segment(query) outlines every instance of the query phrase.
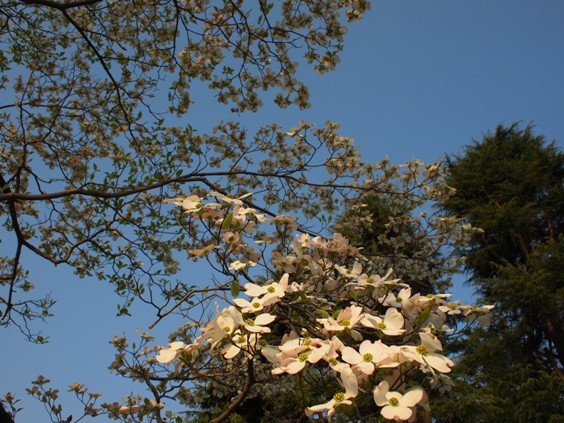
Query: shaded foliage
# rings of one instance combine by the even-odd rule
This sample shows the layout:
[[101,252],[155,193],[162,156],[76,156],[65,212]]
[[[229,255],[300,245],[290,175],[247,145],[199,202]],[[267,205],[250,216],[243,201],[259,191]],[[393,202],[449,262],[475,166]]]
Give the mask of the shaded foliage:
[[547,144],[542,136],[534,135],[532,125],[521,129],[517,123],[507,127],[500,126],[492,133],[485,134],[481,142],[474,141],[461,155],[447,158],[448,172],[447,182],[457,192],[441,205],[447,212],[464,218],[483,231],[474,237],[468,248],[459,248],[459,254],[468,256],[467,269],[480,302],[496,305],[491,325],[484,329],[477,329],[467,338],[451,348],[461,358],[455,369],[457,389],[440,401],[438,421],[501,422],[564,421],[564,235],[562,231],[564,219],[564,156],[555,143]]

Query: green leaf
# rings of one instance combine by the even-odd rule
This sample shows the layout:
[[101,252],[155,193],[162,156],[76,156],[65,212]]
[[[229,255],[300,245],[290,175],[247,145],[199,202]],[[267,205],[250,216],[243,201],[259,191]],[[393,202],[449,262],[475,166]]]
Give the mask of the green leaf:
[[240,291],[240,287],[237,281],[235,279],[231,284],[230,290],[233,297],[237,297],[239,295]]
[[224,229],[228,229],[231,227],[233,220],[233,215],[234,214],[230,213],[224,219],[222,223],[222,228]]
[[330,316],[330,314],[324,310],[320,309],[318,309],[314,312],[323,318],[329,318]]

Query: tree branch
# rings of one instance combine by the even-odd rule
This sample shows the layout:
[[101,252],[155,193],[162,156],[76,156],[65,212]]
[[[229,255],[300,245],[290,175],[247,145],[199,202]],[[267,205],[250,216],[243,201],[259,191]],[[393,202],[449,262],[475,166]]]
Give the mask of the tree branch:
[[35,6],[44,6],[60,10],[62,11],[74,8],[85,6],[90,6],[101,2],[104,0],[79,0],[71,2],[61,2],[50,0],[19,0],[25,4]]
[[245,399],[250,391],[251,387],[255,383],[255,379],[253,363],[252,358],[247,360],[248,379],[243,389],[239,395],[227,408],[222,414],[215,418],[210,421],[210,423],[220,423],[226,420],[229,416]]

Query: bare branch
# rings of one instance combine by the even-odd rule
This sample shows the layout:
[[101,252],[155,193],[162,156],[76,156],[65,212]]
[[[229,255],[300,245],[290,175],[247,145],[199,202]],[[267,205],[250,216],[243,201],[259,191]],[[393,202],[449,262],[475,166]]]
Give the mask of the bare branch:
[[90,6],[101,2],[104,0],[80,0],[69,2],[59,2],[51,0],[19,0],[25,4],[39,7],[44,6],[52,8],[63,11],[66,10],[86,6]]

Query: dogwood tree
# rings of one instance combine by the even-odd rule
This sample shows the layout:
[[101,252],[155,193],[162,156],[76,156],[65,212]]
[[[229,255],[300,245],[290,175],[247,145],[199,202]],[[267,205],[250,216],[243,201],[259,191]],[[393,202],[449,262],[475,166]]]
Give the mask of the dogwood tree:
[[[4,228],[0,272],[0,325],[17,325],[30,339],[41,342],[30,321],[49,316],[54,299],[33,297],[33,287],[46,281],[31,280],[22,257],[30,252],[56,265],[68,265],[80,276],[93,276],[110,281],[124,300],[120,313],[126,314],[134,297],[153,304],[157,313],[173,292],[190,292],[191,288],[171,277],[180,269],[175,252],[195,248],[193,239],[182,231],[173,212],[159,200],[189,192],[221,191],[235,194],[252,190],[264,209],[299,210],[305,217],[335,210],[338,197],[357,185],[356,179],[371,172],[357,167],[358,155],[349,140],[340,136],[336,124],[317,129],[303,122],[290,132],[272,123],[252,134],[237,122],[238,113],[257,110],[262,105],[261,92],[270,91],[274,102],[280,106],[309,107],[308,89],[298,77],[298,63],[309,64],[321,73],[335,69],[348,22],[359,19],[368,7],[365,1],[250,2],[246,1],[180,1],[26,0],[2,2],[0,21],[0,58],[2,102],[0,106],[0,217]],[[204,90],[231,108],[231,120],[220,120],[212,134],[201,133],[190,119],[189,108],[197,99],[194,89]],[[319,167],[330,171],[315,178],[307,171]]]
[[[361,194],[398,196],[414,204],[448,194],[448,187],[435,183],[439,168],[414,161],[399,167],[387,162],[364,164],[352,140],[341,135],[337,123],[319,127],[303,121],[288,129],[271,123],[251,134],[236,120],[239,113],[257,110],[262,104],[261,92],[270,91],[277,106],[309,107],[308,90],[298,77],[298,63],[309,63],[320,73],[332,70],[338,62],[347,23],[360,18],[369,5],[364,1],[183,1],[24,0],[2,2],[0,32],[0,89],[4,95],[0,109],[0,216],[3,226],[0,266],[0,325],[15,325],[33,342],[47,341],[34,330],[33,319],[47,319],[55,299],[33,297],[34,286],[48,281],[30,278],[24,258],[28,252],[56,265],[68,265],[79,277],[93,276],[111,283],[121,298],[119,314],[128,314],[135,299],[152,309],[156,320],[136,342],[117,336],[112,342],[118,353],[110,368],[121,375],[143,383],[149,392],[97,406],[98,396],[79,383],[70,387],[84,407],[84,416],[104,415],[123,421],[181,421],[183,416],[167,408],[165,402],[176,400],[191,410],[198,408],[199,387],[224,381],[235,391],[213,420],[227,420],[257,386],[273,387],[273,377],[285,378],[284,388],[298,389],[292,380],[330,384],[332,398],[320,389],[303,407],[305,415],[321,419],[369,403],[373,414],[392,419],[413,419],[426,403],[426,392],[446,386],[452,362],[441,353],[443,336],[453,328],[452,316],[462,315],[473,321],[486,312],[449,301],[445,293],[417,294],[389,271],[386,261],[366,257],[342,235],[326,233],[331,215],[362,206]],[[230,106],[233,120],[221,121],[210,134],[200,133],[189,119],[195,88],[205,86],[219,102]],[[436,248],[464,238],[468,229],[453,218],[428,220],[424,212],[414,219],[437,234]],[[58,391],[40,376],[27,392],[47,405],[52,421],[68,421],[58,400]],[[208,262],[210,284],[193,286],[175,274],[189,259]],[[181,320],[182,326],[160,348],[149,331],[164,318]],[[17,408],[13,395],[6,395],[6,403],[12,414]]]
[[[215,309],[208,318],[193,318],[193,304],[178,304],[177,312],[186,320],[166,345],[156,347],[151,336],[145,333],[141,344],[132,349],[127,338],[121,337],[113,341],[118,352],[112,368],[127,378],[142,380],[151,387],[152,398],[130,398],[127,404],[116,402],[102,407],[111,417],[129,422],[147,418],[184,420],[179,416],[162,414],[167,401],[178,401],[189,406],[189,421],[224,421],[232,415],[245,419],[240,413],[247,399],[258,399],[251,420],[264,421],[285,418],[268,409],[265,399],[272,395],[282,395],[296,407],[301,405],[303,417],[330,418],[337,413],[365,421],[380,414],[386,419],[414,421],[420,407],[428,411],[428,397],[439,391],[451,389],[448,375],[454,363],[442,353],[442,341],[457,330],[456,319],[461,315],[468,325],[488,315],[489,307],[471,307],[449,300],[449,294],[420,295],[392,275],[391,269],[385,274],[375,274],[375,265],[338,233],[326,239],[301,231],[294,217],[280,215],[272,218],[245,204],[243,198],[230,198],[213,191],[205,199],[194,195],[170,200],[187,214],[195,231],[203,230],[202,241],[213,248],[200,248],[191,252],[195,259],[218,264],[218,285],[206,289],[206,295],[215,290]],[[215,414],[204,405],[211,393],[224,407]],[[297,402],[292,392],[308,392],[308,397]]]

